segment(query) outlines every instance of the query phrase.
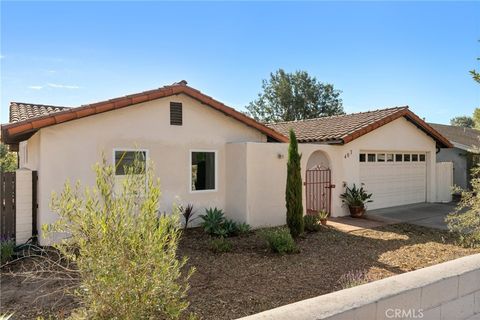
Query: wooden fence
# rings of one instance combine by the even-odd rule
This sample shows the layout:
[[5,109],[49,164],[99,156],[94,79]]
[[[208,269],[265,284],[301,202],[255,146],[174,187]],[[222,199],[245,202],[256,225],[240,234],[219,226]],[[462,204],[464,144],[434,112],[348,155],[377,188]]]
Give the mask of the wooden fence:
[[0,187],[0,199],[1,203],[0,208],[0,239],[15,239],[16,229],[16,208],[15,204],[16,176],[15,172],[2,172],[0,175],[1,180]]

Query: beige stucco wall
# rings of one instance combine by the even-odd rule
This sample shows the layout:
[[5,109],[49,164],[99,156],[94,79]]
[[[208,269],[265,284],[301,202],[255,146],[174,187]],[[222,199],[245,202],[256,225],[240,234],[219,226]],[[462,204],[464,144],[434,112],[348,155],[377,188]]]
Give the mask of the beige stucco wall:
[[[225,209],[227,215],[238,221],[246,221],[254,227],[285,224],[285,206],[284,199],[288,143],[266,143],[266,137],[258,131],[247,126],[184,95],[178,95],[132,106],[127,108],[101,114],[42,129],[29,139],[27,144],[28,156],[26,167],[38,171],[38,199],[39,203],[38,218],[39,225],[52,222],[57,218],[49,209],[51,191],[61,191],[65,180],[75,181],[79,180],[86,185],[94,184],[93,164],[99,161],[103,152],[111,164],[114,148],[147,149],[161,180],[163,194],[160,210],[169,212],[173,202],[192,203],[200,214],[207,206]],[[302,178],[306,169],[317,164],[330,167],[332,171],[332,217],[349,214],[339,198],[346,184],[360,183],[358,154],[362,151],[421,151],[427,153],[427,174],[428,201],[435,201],[435,141],[402,117],[345,145],[300,144],[299,149],[302,154]],[[217,191],[194,193],[189,192],[190,176],[190,153],[192,149],[217,151]],[[170,126],[169,121],[169,105],[170,101],[183,102],[184,121],[183,126]],[[305,191],[302,199],[305,207]]]
[[[93,185],[94,179],[92,165],[100,160],[103,151],[108,162],[112,162],[114,148],[130,148],[147,149],[160,179],[162,187],[161,211],[169,212],[173,202],[191,203],[201,212],[206,207],[226,208],[226,143],[248,141],[266,142],[266,135],[184,95],[180,95],[135,105],[130,107],[76,120],[42,129],[28,141],[29,159],[27,167],[38,170],[38,199],[39,203],[38,218],[39,225],[53,222],[57,217],[49,210],[49,203],[52,191],[61,192],[64,182],[68,179],[73,182],[79,180],[85,185]],[[210,191],[191,193],[189,188],[190,170],[190,153],[191,149],[212,150],[217,151],[217,191]],[[170,126],[169,105],[171,101],[183,102],[183,126]]]
[[[359,153],[362,151],[392,151],[415,152],[426,152],[427,174],[427,202],[434,202],[436,197],[435,194],[435,162],[436,146],[435,141],[410,122],[404,118],[400,118],[392,122],[379,128],[374,131],[359,138],[349,143],[344,146],[344,153],[343,162],[345,181],[349,183],[359,183]],[[336,188],[336,193],[340,190]]]
[[[237,206],[233,203],[227,203],[227,213],[241,221],[245,221],[254,227],[285,225],[285,193],[288,152],[288,143],[248,143],[232,143],[228,145],[227,161],[229,164],[227,176],[235,176],[238,172],[242,172],[241,176],[246,177],[246,184],[244,179],[235,180],[231,178],[227,186],[227,200],[236,196],[242,197],[241,204]],[[305,177],[305,172],[311,155],[321,161],[328,157],[329,166],[332,171],[332,184],[340,183],[343,176],[341,166],[342,146],[335,146],[311,144],[299,144],[299,151],[302,155],[301,165],[302,177]],[[332,216],[344,215],[341,206],[332,196]],[[245,156],[241,157],[237,155],[245,151]],[[303,193],[303,202],[305,208],[305,193]],[[317,157],[320,152],[323,157]]]
[[[229,164],[227,176],[232,177],[227,185],[227,195],[232,195],[227,199],[235,199],[238,203],[227,203],[227,213],[242,221],[246,221],[254,227],[273,226],[285,224],[285,203],[286,169],[288,154],[288,144],[282,143],[231,143],[228,147],[227,159]],[[332,216],[339,216],[348,215],[348,210],[342,203],[339,197],[344,190],[344,185],[360,184],[360,172],[359,155],[360,151],[418,151],[427,152],[427,201],[435,202],[435,156],[435,141],[402,117],[386,125],[345,145],[299,144],[299,151],[302,155],[301,165],[302,169],[302,178],[305,179],[306,169],[316,165],[328,166],[332,173],[332,184],[336,185],[332,190]],[[303,195],[304,211],[306,206],[305,189]],[[242,152],[246,152],[246,156],[239,156]],[[247,177],[246,183],[241,177]]]

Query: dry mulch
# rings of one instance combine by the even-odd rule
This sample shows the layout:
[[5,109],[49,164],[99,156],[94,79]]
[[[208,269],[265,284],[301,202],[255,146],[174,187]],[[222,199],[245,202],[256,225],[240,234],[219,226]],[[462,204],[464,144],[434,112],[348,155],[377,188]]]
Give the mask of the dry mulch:
[[[332,228],[324,228],[321,232],[307,234],[298,241],[299,253],[281,256],[270,252],[262,238],[256,233],[243,237],[229,238],[234,247],[230,253],[215,254],[209,250],[210,238],[199,229],[190,229],[183,235],[178,253],[189,257],[188,266],[195,266],[196,271],[190,281],[191,287],[189,293],[190,311],[195,313],[202,319],[231,319],[259,312],[290,303],[335,291],[340,289],[339,278],[350,270],[366,270],[370,279],[375,280],[480,252],[480,249],[468,249],[457,246],[447,232],[405,224],[398,224],[381,227],[374,230],[361,230],[349,233],[341,232]],[[4,270],[1,279],[1,312],[16,311],[15,319],[29,319],[40,314],[51,314],[58,318],[67,313],[75,306],[73,298],[66,297],[59,302],[59,296],[48,296],[32,303],[37,296],[45,294],[60,284],[51,283],[39,289],[37,284],[21,283],[21,279],[7,275]]]

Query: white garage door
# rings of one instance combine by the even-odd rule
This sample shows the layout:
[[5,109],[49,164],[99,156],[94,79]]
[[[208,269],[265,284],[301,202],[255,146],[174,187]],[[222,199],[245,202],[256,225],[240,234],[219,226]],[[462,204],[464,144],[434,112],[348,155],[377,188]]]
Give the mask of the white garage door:
[[368,204],[368,209],[375,209],[422,202],[426,201],[426,153],[386,152],[367,152],[360,152],[360,179],[369,193],[373,193],[373,202]]

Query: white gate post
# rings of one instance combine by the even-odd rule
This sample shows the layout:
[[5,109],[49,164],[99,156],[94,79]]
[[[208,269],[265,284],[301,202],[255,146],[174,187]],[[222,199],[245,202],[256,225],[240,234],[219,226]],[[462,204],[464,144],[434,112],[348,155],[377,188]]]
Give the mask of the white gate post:
[[15,195],[16,217],[16,245],[21,244],[26,242],[32,235],[32,194],[33,196],[32,187],[32,171],[24,168],[16,170],[16,186]]
[[452,202],[453,174],[453,162],[437,162],[436,165],[436,202]]

